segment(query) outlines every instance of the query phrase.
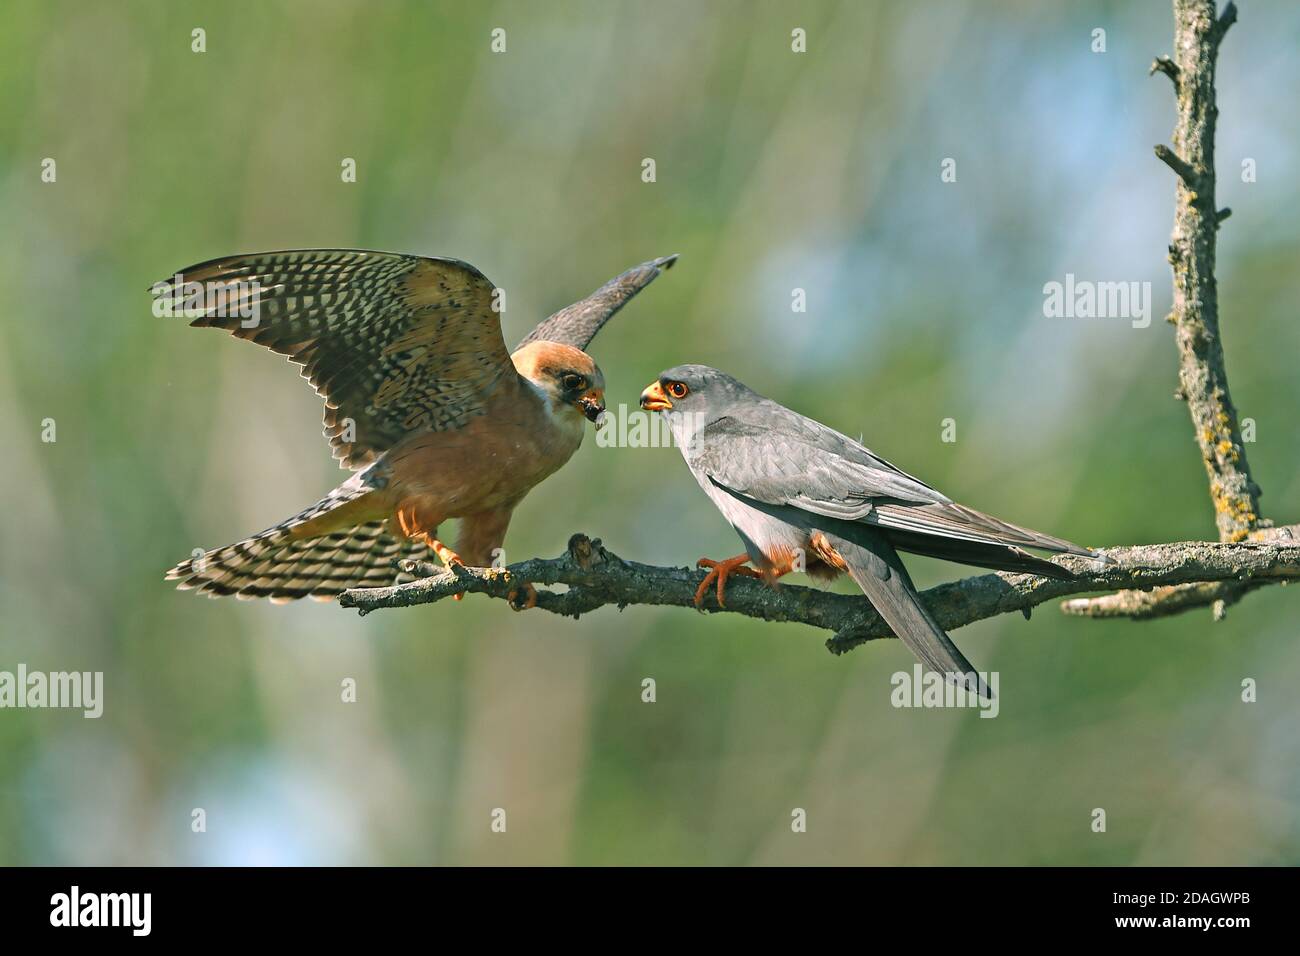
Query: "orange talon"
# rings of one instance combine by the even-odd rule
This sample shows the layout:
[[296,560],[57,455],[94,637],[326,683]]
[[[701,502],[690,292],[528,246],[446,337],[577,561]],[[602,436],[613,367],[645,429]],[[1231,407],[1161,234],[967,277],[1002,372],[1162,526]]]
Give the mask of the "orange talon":
[[[426,534],[424,538],[427,545],[448,568],[453,564],[466,566],[460,555],[432,536]],[[453,595],[453,601],[462,601],[465,596],[463,592]]]
[[[510,591],[507,596],[507,600],[510,607],[515,611],[521,611],[535,607],[537,603],[537,591],[532,583],[526,582],[523,585]],[[516,599],[521,589],[526,595],[523,604],[518,603]]]
[[750,567],[743,567],[749,560],[748,554],[742,554],[720,561],[702,558],[697,562],[697,567],[710,569],[708,573],[697,589],[694,598],[694,605],[701,610],[704,597],[711,583],[716,579],[716,593],[719,606],[725,608],[725,587],[728,577],[733,574],[762,579],[762,573]]
[[454,563],[464,566],[464,562],[460,555],[435,538],[430,538],[426,536],[426,542],[444,564],[448,566]]

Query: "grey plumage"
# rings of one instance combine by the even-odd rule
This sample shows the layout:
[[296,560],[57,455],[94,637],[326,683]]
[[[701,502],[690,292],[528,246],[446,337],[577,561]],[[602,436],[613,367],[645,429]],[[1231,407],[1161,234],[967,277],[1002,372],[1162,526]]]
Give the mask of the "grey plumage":
[[856,535],[857,541],[829,534],[830,543],[845,560],[849,574],[891,628],[927,668],[946,675],[976,675],[969,687],[990,700],[993,695],[972,665],[933,618],[918,598],[916,588],[896,551],[881,535],[874,534]]
[[[823,576],[846,570],[893,630],[926,666],[946,674],[957,683],[974,669],[923,606],[896,548],[978,566],[1065,578],[1074,576],[1065,568],[1026,552],[1024,547],[1095,557],[1103,556],[1070,542],[996,519],[957,503],[845,435],[759,395],[735,379],[707,366],[687,365],[665,370],[643,396],[642,405],[658,408],[652,390],[673,406],[666,412],[678,446],[697,481],[741,537],[752,564],[775,575],[786,572],[779,555],[807,554],[807,571]],[[979,693],[990,695],[981,682]]]

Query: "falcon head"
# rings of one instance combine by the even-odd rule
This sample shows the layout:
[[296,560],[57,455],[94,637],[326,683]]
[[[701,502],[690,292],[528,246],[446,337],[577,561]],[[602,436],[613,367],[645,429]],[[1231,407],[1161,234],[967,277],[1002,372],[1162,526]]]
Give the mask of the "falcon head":
[[704,416],[710,420],[725,412],[726,408],[752,394],[744,385],[719,370],[704,365],[681,365],[664,371],[641,393],[640,404],[641,409],[681,412]]
[[549,341],[533,341],[518,350],[511,356],[517,371],[546,396],[554,414],[580,414],[594,424],[605,411],[604,395],[605,384],[602,372],[590,356],[577,348]]
[[700,431],[711,423],[732,414],[741,413],[761,398],[735,379],[716,369],[701,365],[682,365],[665,370],[641,394],[640,405],[643,410],[662,412],[672,432],[675,442],[689,461],[697,449],[695,441]]

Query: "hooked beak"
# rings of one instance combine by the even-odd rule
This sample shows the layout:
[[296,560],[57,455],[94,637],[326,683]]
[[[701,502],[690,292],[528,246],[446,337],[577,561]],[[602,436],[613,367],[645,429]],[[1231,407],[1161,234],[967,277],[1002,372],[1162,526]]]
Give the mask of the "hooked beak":
[[640,395],[640,407],[645,410],[664,410],[673,408],[672,403],[665,394],[659,382],[655,381],[648,386]]
[[589,421],[597,423],[605,411],[605,406],[603,400],[603,393],[598,390],[592,390],[578,400],[575,404]]

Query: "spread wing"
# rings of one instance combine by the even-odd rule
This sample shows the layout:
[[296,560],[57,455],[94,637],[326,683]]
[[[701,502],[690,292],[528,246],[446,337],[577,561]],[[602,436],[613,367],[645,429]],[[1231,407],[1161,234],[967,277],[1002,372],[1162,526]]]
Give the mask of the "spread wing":
[[642,289],[655,279],[662,271],[672,267],[677,258],[675,254],[643,263],[628,270],[608,282],[585,298],[555,313],[541,323],[520,342],[518,348],[535,341],[550,341],[568,345],[585,351],[588,345],[604,324]]
[[[718,486],[770,505],[792,505],[820,515],[848,520],[866,519],[881,498],[918,503],[937,503],[949,501],[945,496],[860,447],[851,457],[826,448],[827,435],[746,423],[727,416],[708,425],[695,436],[691,452],[691,468],[706,474]],[[850,441],[832,432],[834,438]]]
[[503,376],[514,371],[492,303],[494,287],[475,267],[457,260],[349,249],[289,250],[227,257],[192,266],[152,289],[163,305],[159,312],[193,318],[191,325],[218,327],[284,355],[302,367],[302,374],[325,400],[324,432],[343,468],[362,468],[409,432],[452,430],[483,411],[487,398]]

